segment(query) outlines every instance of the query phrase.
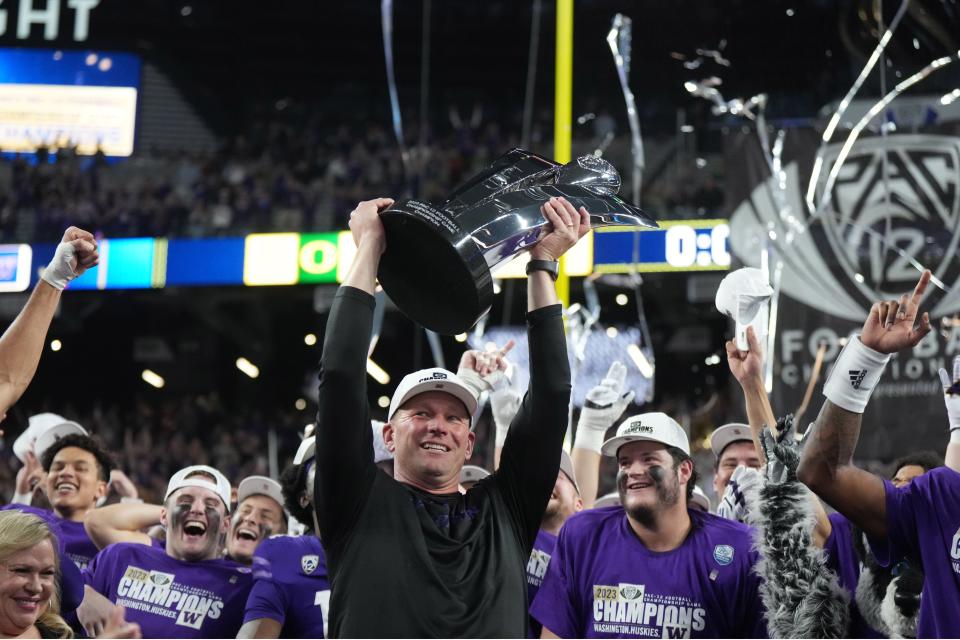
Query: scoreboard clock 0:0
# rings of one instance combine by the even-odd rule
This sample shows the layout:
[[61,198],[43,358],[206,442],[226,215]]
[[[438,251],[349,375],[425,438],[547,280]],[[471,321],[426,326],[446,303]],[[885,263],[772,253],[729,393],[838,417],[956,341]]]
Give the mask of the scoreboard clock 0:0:
[[615,227],[596,230],[594,244],[594,271],[600,273],[656,272],[727,270],[730,266],[729,241],[729,225],[726,219],[706,220],[662,221],[659,229],[619,228]]

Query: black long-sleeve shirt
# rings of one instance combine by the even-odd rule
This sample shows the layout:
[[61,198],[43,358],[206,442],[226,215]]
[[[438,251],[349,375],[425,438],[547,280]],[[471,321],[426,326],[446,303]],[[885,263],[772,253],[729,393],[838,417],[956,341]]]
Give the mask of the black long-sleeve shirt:
[[330,629],[331,637],[524,637],[527,619],[525,566],[557,475],[570,395],[570,374],[560,304],[529,312],[530,385],[504,446],[499,470],[463,494],[433,495],[399,482],[378,470],[374,463],[366,389],[366,364],[374,305],[373,296],[346,285],[336,295],[328,321],[321,364],[316,443],[315,501],[331,584]]

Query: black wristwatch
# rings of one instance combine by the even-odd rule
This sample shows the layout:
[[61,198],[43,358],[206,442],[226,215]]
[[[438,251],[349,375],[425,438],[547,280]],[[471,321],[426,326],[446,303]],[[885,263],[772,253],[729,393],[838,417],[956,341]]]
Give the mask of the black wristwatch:
[[526,274],[528,275],[533,271],[539,270],[547,272],[555,282],[557,280],[559,273],[559,262],[555,260],[546,260],[530,259],[526,266]]

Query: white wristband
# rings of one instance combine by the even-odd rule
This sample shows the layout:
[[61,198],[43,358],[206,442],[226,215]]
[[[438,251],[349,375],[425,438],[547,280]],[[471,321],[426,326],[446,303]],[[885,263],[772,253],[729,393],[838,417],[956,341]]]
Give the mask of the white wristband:
[[20,494],[22,493],[15,492],[13,496],[10,500],[10,504],[14,504],[31,505],[34,493],[32,489],[30,491]]
[[581,423],[576,430],[573,447],[591,451],[600,454],[602,445],[605,440],[606,430],[590,428]]
[[495,447],[503,448],[511,424],[520,407],[522,400],[517,392],[511,386],[491,392],[490,397],[491,410],[495,425]]
[[51,261],[43,271],[41,275],[42,279],[55,288],[62,291],[68,282],[76,278],[77,274],[70,262],[75,259],[76,253],[76,248],[71,244],[66,242],[62,242],[57,246],[55,254]]
[[863,345],[858,335],[850,339],[838,358],[829,377],[824,386],[824,395],[834,404],[849,411],[862,414],[876,385],[879,381],[891,354],[883,354]]

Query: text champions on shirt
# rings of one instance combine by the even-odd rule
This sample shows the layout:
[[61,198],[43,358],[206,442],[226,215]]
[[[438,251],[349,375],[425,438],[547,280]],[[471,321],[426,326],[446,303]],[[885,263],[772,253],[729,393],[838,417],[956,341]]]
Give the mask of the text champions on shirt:
[[133,566],[128,566],[117,587],[117,603],[127,608],[154,614],[175,620],[175,624],[199,630],[205,619],[219,619],[225,603],[217,594],[207,589],[175,583],[175,574],[143,569]]
[[593,611],[594,627],[595,632],[665,638],[688,638],[690,631],[704,631],[707,612],[703,607],[685,597],[667,596],[646,593],[644,585],[621,583],[617,585],[594,585]]

